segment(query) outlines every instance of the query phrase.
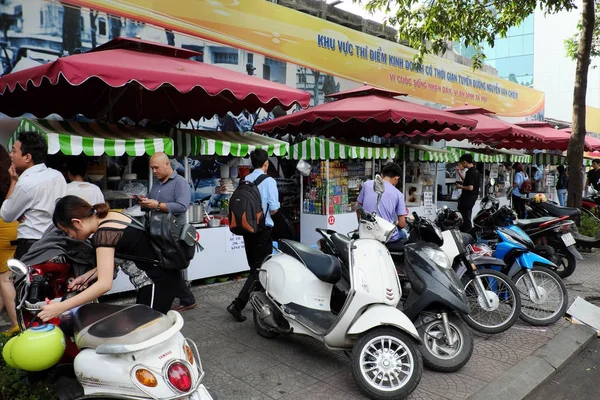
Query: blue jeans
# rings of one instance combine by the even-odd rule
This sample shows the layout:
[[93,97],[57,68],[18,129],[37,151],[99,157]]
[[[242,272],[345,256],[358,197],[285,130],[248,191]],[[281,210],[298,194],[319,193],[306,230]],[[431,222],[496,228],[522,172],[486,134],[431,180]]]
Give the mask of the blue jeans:
[[564,207],[566,204],[567,193],[567,189],[557,189],[557,193],[559,205]]

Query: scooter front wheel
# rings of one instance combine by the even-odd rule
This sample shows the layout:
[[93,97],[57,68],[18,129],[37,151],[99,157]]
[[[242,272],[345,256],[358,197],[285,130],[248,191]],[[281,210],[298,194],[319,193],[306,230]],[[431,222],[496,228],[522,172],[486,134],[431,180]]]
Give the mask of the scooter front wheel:
[[[472,336],[464,322],[451,312],[448,316],[448,323],[450,332],[446,332],[443,321],[440,317],[428,323],[421,325],[417,330],[423,342],[420,347],[424,363],[426,367],[432,370],[440,372],[454,372],[459,370],[470,360],[474,346]],[[451,341],[448,335],[451,335]]]
[[[480,332],[488,334],[496,334],[506,331],[514,325],[519,317],[521,306],[521,299],[516,285],[504,274],[494,270],[488,269],[477,270],[477,277],[470,278],[465,274],[463,278],[465,294],[469,302],[471,312],[468,314],[461,314],[464,321],[473,329]],[[478,276],[482,284],[481,287],[476,280]]]
[[520,316],[522,320],[532,325],[539,326],[545,326],[554,323],[564,315],[568,304],[568,292],[562,280],[556,273],[549,269],[544,267],[534,266],[530,274],[528,269],[522,269],[514,278],[514,279],[522,300],[522,306]]
[[352,373],[360,390],[370,398],[379,399],[403,399],[415,390],[421,380],[423,369],[423,362],[421,353],[411,337],[398,329],[390,327],[378,327],[362,335],[353,348],[351,356]]

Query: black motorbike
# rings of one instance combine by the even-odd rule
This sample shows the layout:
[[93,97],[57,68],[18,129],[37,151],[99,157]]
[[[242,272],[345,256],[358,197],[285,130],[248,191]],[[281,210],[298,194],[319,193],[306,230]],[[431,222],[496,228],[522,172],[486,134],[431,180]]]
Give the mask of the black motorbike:
[[[551,261],[559,267],[556,272],[562,279],[572,275],[576,267],[576,260],[583,260],[582,256],[577,249],[575,237],[576,227],[575,222],[566,215],[559,217],[552,216],[530,219],[517,219],[514,223],[529,236],[535,245],[533,252]],[[481,202],[481,209],[473,220],[473,233],[487,240],[496,240],[496,228],[508,226],[513,223],[501,218],[497,218],[500,206],[498,200],[492,196],[486,196]]]
[[576,224],[572,229],[572,233],[577,245],[581,248],[600,248],[600,237],[592,237],[583,235],[579,232],[577,227],[581,225],[581,219],[582,213],[586,213],[591,217],[597,219],[596,211],[591,211],[588,203],[596,204],[596,201],[600,202],[600,195],[594,195],[594,198],[582,198],[582,209],[561,206],[551,201],[546,201],[538,202],[530,200],[526,206],[527,218],[560,217],[566,216]]
[[[460,281],[451,267],[450,261],[438,245],[442,242],[441,231],[425,219],[416,218],[413,230],[403,250],[395,253],[391,252],[397,267],[402,269],[406,274],[399,274],[403,290],[402,301],[399,305],[404,313],[414,324],[423,342],[420,347],[425,365],[430,369],[442,372],[454,372],[463,367],[470,359],[474,346],[472,336],[459,314],[469,314],[470,309]],[[346,236],[330,231],[320,231],[323,237],[318,244],[322,251],[338,257],[343,264],[344,258],[338,256],[347,252],[348,240]]]

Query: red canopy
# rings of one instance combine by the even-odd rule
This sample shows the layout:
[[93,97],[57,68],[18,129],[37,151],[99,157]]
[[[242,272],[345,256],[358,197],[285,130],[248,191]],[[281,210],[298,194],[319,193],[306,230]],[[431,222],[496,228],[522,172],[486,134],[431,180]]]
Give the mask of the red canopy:
[[474,128],[476,124],[474,120],[425,106],[393,98],[403,94],[369,86],[363,86],[359,88],[333,94],[327,96],[338,100],[316,106],[269,121],[255,126],[256,132],[312,133],[332,137],[361,137],[380,136],[417,131],[424,132],[432,129],[436,131],[444,129]]
[[297,104],[307,108],[311,94],[290,87],[212,65],[187,59],[200,53],[137,39],[118,38],[89,52],[57,59],[50,63],[0,77],[0,110],[9,116],[16,117],[28,112],[40,117],[55,113],[68,118],[80,113],[90,118],[103,118],[112,122],[127,116],[135,121],[146,119],[154,121],[166,120],[172,123],[226,114],[229,110],[236,115],[244,110],[253,112],[260,108],[270,111],[277,106],[288,109]]
[[[593,152],[598,151],[600,150],[600,139],[597,138],[592,136],[586,135],[585,140],[585,146],[584,150],[587,151]],[[572,128],[563,128],[565,129],[560,129],[561,132],[564,132],[568,134],[569,138],[570,138],[572,132]],[[565,149],[566,151],[566,146]]]
[[[517,149],[526,149],[530,143],[540,143],[540,138],[533,132],[529,130],[490,116],[494,114],[493,112],[480,107],[470,106],[465,106],[445,109],[445,111],[456,114],[466,116],[477,121],[477,126],[474,130],[461,129],[453,131],[446,129],[439,132],[429,131],[425,136],[437,141],[442,140],[468,140],[475,143],[483,143],[490,146]],[[408,136],[417,136],[422,134],[416,132]]]

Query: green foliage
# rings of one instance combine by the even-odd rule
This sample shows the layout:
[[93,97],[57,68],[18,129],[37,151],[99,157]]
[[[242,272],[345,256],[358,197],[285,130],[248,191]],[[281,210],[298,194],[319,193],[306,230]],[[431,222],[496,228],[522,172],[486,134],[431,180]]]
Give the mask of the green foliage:
[[400,39],[408,42],[409,46],[417,50],[415,61],[421,64],[426,53],[443,54],[448,48],[448,42],[458,42],[474,48],[476,52],[473,58],[473,68],[481,68],[485,57],[481,44],[486,43],[493,48],[495,37],[506,37],[509,28],[517,26],[539,6],[545,13],[554,13],[575,8],[575,0],[352,0],[363,5],[370,12],[383,11],[388,15],[386,22],[398,27]]
[[586,236],[595,237],[600,233],[600,220],[589,214],[585,212],[582,212],[581,219],[581,225],[578,229],[579,233]]
[[[600,56],[600,0],[595,0],[596,7],[595,8],[595,20],[591,53],[592,58]],[[578,33],[574,34],[572,38],[565,40],[565,45],[567,54],[571,59],[576,60],[579,43],[580,32],[583,30],[582,21],[579,21],[577,28]]]
[[[58,399],[51,382],[44,380],[31,384],[27,383],[24,372],[6,365],[3,358],[0,356],[0,400],[49,400]],[[5,336],[0,334],[0,354],[4,345],[9,339]]]

